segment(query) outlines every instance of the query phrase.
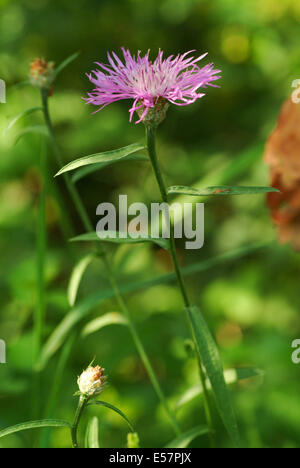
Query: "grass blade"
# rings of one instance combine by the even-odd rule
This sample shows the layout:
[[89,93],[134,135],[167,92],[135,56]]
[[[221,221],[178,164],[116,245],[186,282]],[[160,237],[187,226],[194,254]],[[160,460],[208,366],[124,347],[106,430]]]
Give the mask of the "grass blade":
[[[66,343],[63,347],[57,363],[55,369],[56,369],[54,374],[52,387],[49,394],[44,415],[45,419],[51,419],[55,412],[56,405],[58,405],[61,388],[66,366],[72,350],[75,341],[77,337],[77,333],[73,332]],[[40,448],[50,448],[50,428],[48,427],[43,430],[41,434],[40,441]]]
[[220,185],[216,186],[207,187],[202,189],[196,189],[191,187],[181,186],[173,186],[168,189],[168,194],[172,194],[194,196],[196,197],[201,196],[213,196],[217,195],[221,196],[228,195],[247,195],[264,194],[270,192],[280,192],[277,189],[270,187],[239,186],[233,186]]
[[133,426],[132,425],[127,417],[121,410],[114,406],[106,402],[97,400],[98,401],[93,401],[87,405],[90,406],[102,406],[107,408],[115,412],[119,415],[125,420],[129,427],[132,433],[133,432],[134,432]]
[[[162,238],[154,238],[149,235],[145,234],[141,234],[139,238],[132,238],[129,233],[123,233],[115,231],[105,231],[101,232],[95,233],[94,232],[81,235],[71,239],[71,242],[91,241],[93,242],[101,240],[103,242],[107,242],[121,244],[135,244],[148,242],[156,244],[167,251],[169,248],[169,240]],[[125,237],[120,237],[121,234]]]
[[78,290],[83,276],[86,270],[92,261],[95,257],[93,254],[89,254],[80,260],[78,264],[75,267],[71,275],[68,287],[68,300],[71,307],[73,307],[76,301]]
[[42,125],[37,125],[33,126],[30,126],[21,131],[18,135],[15,141],[15,145],[16,144],[20,141],[20,139],[29,134],[34,134],[41,135],[47,137],[49,137],[49,134],[47,129],[46,126]]
[[[37,366],[37,370],[42,370],[52,356],[61,346],[72,329],[94,308],[106,300],[114,297],[114,291],[110,288],[96,293],[90,296],[75,307],[62,321],[55,329],[44,346]],[[199,262],[183,268],[182,272],[185,276],[205,271],[229,261],[233,261],[249,254],[263,248],[269,247],[273,244],[255,244],[255,245],[237,249],[232,252],[229,252],[207,260]],[[119,286],[122,294],[127,294],[137,292],[158,285],[171,282],[176,280],[176,276],[173,272],[169,274],[162,275],[152,279],[141,281],[136,281]]]
[[85,448],[95,449],[99,449],[100,448],[99,439],[99,422],[97,417],[94,417],[89,421],[88,426],[86,431],[85,440]]
[[71,63],[76,59],[77,59],[80,54],[80,52],[76,52],[64,60],[55,70],[55,76],[57,77],[59,74],[64,69]]
[[207,434],[210,432],[208,427],[206,426],[198,426],[182,434],[178,437],[166,445],[165,448],[184,448],[188,447],[191,442],[197,437]]
[[90,334],[94,333],[107,326],[117,324],[123,325],[127,325],[128,324],[127,319],[120,314],[116,312],[112,312],[106,314],[91,321],[86,325],[82,331],[82,336],[86,336]]
[[44,109],[41,107],[35,107],[28,109],[20,113],[12,119],[7,127],[4,131],[4,135],[8,133],[15,124],[21,119],[38,111],[42,111]]
[[0,431],[0,438],[13,434],[23,431],[28,430],[39,428],[52,427],[66,427],[71,428],[70,424],[66,421],[60,420],[56,420],[53,419],[49,420],[45,420],[31,421],[23,423],[21,423],[17,425],[9,427]]
[[77,170],[72,177],[72,181],[75,183],[82,179],[83,178],[93,173],[101,170],[108,166],[113,164],[119,161],[149,161],[148,157],[143,155],[135,154],[134,153],[127,156],[126,156],[121,160],[115,160],[104,162],[99,163],[83,167],[82,168]]
[[[265,374],[262,370],[254,368],[242,368],[238,369],[228,369],[224,371],[224,378],[227,385],[233,384],[237,382],[253,378],[261,377]],[[176,405],[176,409],[180,409],[183,406],[191,401],[196,397],[203,393],[203,389],[200,383],[190,388],[181,396]],[[206,384],[208,390],[211,390],[211,385],[208,380]]]
[[72,171],[81,167],[91,165],[93,164],[115,162],[125,158],[129,155],[141,150],[145,149],[145,144],[136,143],[126,147],[115,150],[91,155],[80,158],[71,162],[62,168],[55,176],[55,177],[60,175],[66,172]]
[[217,408],[225,426],[235,446],[239,447],[239,432],[229,393],[224,377],[223,369],[217,346],[200,311],[195,305],[187,309],[190,319],[192,323],[198,348],[197,352],[198,352],[203,363],[210,381]]

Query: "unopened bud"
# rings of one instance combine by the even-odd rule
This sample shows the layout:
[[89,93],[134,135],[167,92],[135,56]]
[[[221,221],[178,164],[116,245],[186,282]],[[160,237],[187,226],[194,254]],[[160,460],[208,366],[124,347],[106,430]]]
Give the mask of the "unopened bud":
[[137,433],[128,433],[127,438],[127,448],[140,448],[140,442],[139,437]]
[[81,394],[87,396],[95,396],[101,393],[103,390],[106,379],[104,373],[104,369],[99,366],[94,367],[90,366],[80,375],[77,381],[79,388]]
[[55,77],[54,62],[47,62],[43,59],[39,58],[35,60],[30,64],[30,80],[32,85],[39,88],[44,89],[50,89]]
[[[149,107],[146,115],[143,119],[143,123],[146,125],[150,125],[154,127],[156,127],[166,118],[166,114],[169,107],[169,103],[165,98],[159,97],[161,98],[158,98],[154,106],[155,107]],[[141,119],[145,111],[145,107],[140,107],[142,108],[137,109],[137,113]]]

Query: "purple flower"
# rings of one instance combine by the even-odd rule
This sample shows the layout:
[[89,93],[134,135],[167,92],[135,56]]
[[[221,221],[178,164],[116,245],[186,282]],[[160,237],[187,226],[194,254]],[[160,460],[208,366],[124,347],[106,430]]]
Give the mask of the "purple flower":
[[109,64],[96,63],[100,68],[87,75],[90,81],[96,86],[94,90],[88,94],[88,98],[84,98],[86,102],[100,107],[97,112],[113,102],[125,99],[133,99],[133,105],[129,110],[131,122],[135,111],[139,112],[140,118],[136,123],[140,122],[145,119],[149,110],[155,106],[159,99],[164,99],[175,105],[182,106],[191,104],[205,95],[198,90],[210,86],[216,86],[212,83],[220,77],[220,70],[215,69],[212,63],[200,68],[198,62],[208,54],[204,54],[197,58],[190,56],[191,51],[164,59],[161,49],[153,63],[149,58],[149,51],[143,58],[138,51],[137,57],[131,55],[130,51],[122,48],[124,63],[113,51],[111,55],[107,53]]

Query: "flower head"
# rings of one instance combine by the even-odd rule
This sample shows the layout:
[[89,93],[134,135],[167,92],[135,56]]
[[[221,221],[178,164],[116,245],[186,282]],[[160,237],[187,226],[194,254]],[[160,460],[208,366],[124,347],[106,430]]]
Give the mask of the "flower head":
[[54,62],[47,62],[43,59],[39,58],[33,61],[30,65],[30,80],[32,85],[44,89],[50,89],[55,77]]
[[99,366],[94,367],[90,366],[80,375],[77,381],[79,388],[80,394],[87,396],[95,396],[99,394],[103,391],[104,383],[105,385],[106,378],[104,374],[104,369]]
[[190,55],[192,51],[164,58],[160,49],[157,58],[152,62],[149,58],[149,50],[144,57],[138,52],[137,56],[132,56],[129,50],[122,47],[123,61],[115,53],[107,54],[109,64],[97,63],[98,69],[87,75],[90,81],[95,85],[95,89],[85,98],[86,102],[100,107],[97,112],[113,102],[125,99],[133,99],[133,104],[129,110],[131,122],[135,111],[137,111],[140,117],[137,123],[153,117],[159,104],[159,111],[165,113],[166,109],[162,104],[171,103],[180,106],[190,105],[206,94],[198,91],[209,86],[217,86],[212,83],[220,78],[220,70],[215,69],[212,63],[208,64],[201,68],[198,64],[207,54],[202,55],[196,58]]

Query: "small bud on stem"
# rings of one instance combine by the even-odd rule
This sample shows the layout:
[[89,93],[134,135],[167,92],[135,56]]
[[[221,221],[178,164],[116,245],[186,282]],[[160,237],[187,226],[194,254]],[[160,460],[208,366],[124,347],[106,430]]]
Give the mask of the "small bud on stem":
[[90,366],[80,375],[77,381],[81,395],[84,395],[90,397],[99,395],[103,390],[106,379],[104,373],[104,369],[99,366],[94,367]]
[[32,85],[41,89],[49,90],[49,94],[53,93],[52,92],[52,84],[55,77],[54,62],[47,62],[43,59],[39,58],[35,60],[30,64],[30,80]]

